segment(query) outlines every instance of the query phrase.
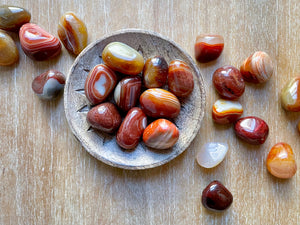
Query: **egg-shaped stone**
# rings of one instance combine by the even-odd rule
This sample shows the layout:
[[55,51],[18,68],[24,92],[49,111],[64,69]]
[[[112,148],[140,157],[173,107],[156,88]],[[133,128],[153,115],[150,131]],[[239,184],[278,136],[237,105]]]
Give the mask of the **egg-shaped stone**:
[[85,84],[85,94],[87,98],[91,103],[93,105],[95,105],[105,101],[109,95],[114,89],[117,82],[117,77],[113,70],[110,69],[110,68],[103,64],[98,64],[90,71],[86,79]]
[[12,38],[5,32],[0,30],[0,66],[8,66],[13,64],[17,62],[19,58],[19,53],[16,45]]
[[102,131],[108,133],[112,133],[116,131],[119,127],[122,121],[122,119],[115,105],[111,103],[106,102],[98,105],[94,107],[88,112],[87,116],[87,120],[90,125],[94,128]]
[[269,132],[269,128],[266,122],[263,120],[257,117],[251,116],[247,117],[241,118],[235,123],[234,129],[237,136],[248,143],[257,145],[262,144],[265,142],[268,136]]
[[25,23],[20,29],[19,33],[20,43],[23,50],[26,55],[31,58],[39,61],[46,60],[52,58],[53,58],[59,55],[61,51],[61,44],[58,38],[47,32],[43,29],[37,25],[32,23]]
[[190,68],[188,64],[181,60],[174,60],[170,62],[168,72],[168,88],[172,93],[178,97],[185,97],[189,96],[192,92],[194,87],[194,82],[192,69]]
[[170,118],[174,118],[178,116],[180,112],[180,103],[178,99],[175,95],[168,91],[160,88],[152,88],[143,92],[141,96],[140,97],[140,104],[142,109],[145,113],[147,115],[151,117],[157,118],[158,117]]
[[274,70],[274,68],[272,60],[269,55],[265,52],[261,51],[257,51],[248,57],[243,63],[240,68],[240,71],[243,77],[246,82],[257,83],[263,83],[267,81],[272,77]]
[[297,77],[292,78],[284,87],[281,92],[281,104],[284,109],[288,111],[297,112],[299,112],[300,110],[300,76],[295,76]]
[[0,29],[6,30],[9,31],[18,31],[19,28],[24,24],[29,22],[31,18],[31,14],[25,9],[21,7],[17,6],[4,5],[0,6]]
[[64,74],[59,71],[52,69],[41,74],[34,79],[32,83],[32,88],[39,98],[46,100],[50,100],[56,98],[63,90],[65,83],[65,78]]
[[215,167],[221,163],[225,157],[228,151],[228,145],[225,143],[213,142],[209,142],[211,143],[207,143],[201,147],[196,156],[197,163],[201,166],[205,168],[211,168]]
[[130,109],[127,114],[120,127],[117,133],[116,140],[118,145],[123,148],[126,149],[134,149],[138,144],[147,125],[147,118],[143,111],[139,108],[137,107],[133,107],[135,108]]
[[178,140],[179,136],[179,131],[175,124],[168,120],[164,119],[158,119],[153,122],[147,126],[143,133],[143,142],[144,142],[146,146],[157,149],[167,149],[173,147]]
[[241,104],[239,102],[235,101],[220,99],[214,103],[212,110],[212,118],[216,123],[223,124],[228,124],[236,121],[243,113],[243,108]]
[[75,13],[71,12],[66,12],[60,19],[58,26],[58,35],[63,44],[67,50],[71,53],[75,55],[78,55],[87,45],[88,36],[87,29],[83,21],[76,16]]
[[286,143],[282,142],[275,144],[271,149],[267,157],[266,163],[268,171],[274,176],[276,177],[285,179],[290,178],[294,176],[297,170],[296,162],[293,151],[290,145]]
[[168,75],[168,65],[164,57],[160,56],[156,56],[150,58],[146,60],[143,71],[143,82],[146,88],[159,88],[165,85]]
[[134,49],[131,47],[123,43],[119,42],[111,42],[111,43],[107,45],[104,49],[102,53],[102,58],[105,64],[115,71],[129,75],[136,75],[143,71],[144,65],[144,60],[142,55]]
[[140,77],[138,76],[134,76],[136,77],[127,77],[121,80],[116,87],[114,93],[114,99],[118,107],[123,111],[127,111],[129,110],[137,104],[141,91],[142,82]]

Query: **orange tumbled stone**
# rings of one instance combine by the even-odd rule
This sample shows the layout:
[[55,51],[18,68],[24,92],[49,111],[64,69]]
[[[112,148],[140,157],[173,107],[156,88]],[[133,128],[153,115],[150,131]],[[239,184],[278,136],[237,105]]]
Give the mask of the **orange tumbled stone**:
[[156,120],[146,127],[143,134],[143,142],[144,142],[146,146],[157,149],[166,149],[171,147],[174,146],[177,141],[179,137],[179,131],[177,127],[173,123],[168,120],[164,119],[160,119]]
[[290,145],[286,143],[282,142],[280,142],[273,146],[268,154],[266,163],[268,171],[274,176],[280,178],[290,178],[294,176],[296,172],[297,168],[295,159],[294,154]]
[[157,118],[158,117],[170,118],[174,118],[178,116],[180,112],[180,103],[178,99],[175,95],[170,92],[160,88],[152,88],[143,92],[141,96],[140,97],[140,103],[141,107],[145,114],[151,117]]
[[18,61],[19,57],[19,53],[17,48],[16,45],[13,40],[8,34],[3,31],[0,30],[0,66],[6,66],[11,65]]
[[131,47],[123,43],[119,42],[111,42],[111,43],[107,45],[104,49],[102,53],[102,58],[105,64],[111,68],[112,69],[121,73],[127,74],[130,75],[136,75],[140,73],[143,69],[144,67],[144,60],[142,55],[134,49]]
[[75,55],[77,55],[87,46],[87,42],[88,36],[87,29],[83,21],[78,18],[73,12],[66,12],[60,19],[60,21],[58,27],[58,35],[63,44],[67,50],[71,53]]

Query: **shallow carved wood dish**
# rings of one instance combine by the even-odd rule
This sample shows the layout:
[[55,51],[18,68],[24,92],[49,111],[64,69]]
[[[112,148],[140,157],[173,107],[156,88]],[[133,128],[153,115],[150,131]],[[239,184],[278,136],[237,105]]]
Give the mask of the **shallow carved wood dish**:
[[[76,59],[69,72],[65,86],[64,99],[64,104],[66,117],[72,131],[86,150],[92,155],[101,161],[112,166],[128,169],[144,169],[159,166],[168,162],[173,159],[187,149],[199,130],[205,107],[205,93],[203,79],[196,65],[191,57],[180,47],[172,41],[154,32],[134,29],[122,30],[101,39],[90,44]],[[91,129],[86,120],[87,113],[91,107],[84,93],[84,86],[86,78],[89,72],[94,66],[103,62],[101,56],[103,50],[106,45],[115,41],[122,42],[132,47],[140,52],[143,56],[145,60],[149,57],[157,55],[163,56],[169,64],[173,59],[180,59],[186,62],[192,68],[195,86],[191,95],[187,99],[181,100],[181,110],[179,115],[174,121],[180,132],[180,136],[178,141],[172,149],[164,150],[158,150],[150,149],[141,141],[136,149],[128,151],[123,149],[118,146],[115,139],[115,135],[110,135]]]

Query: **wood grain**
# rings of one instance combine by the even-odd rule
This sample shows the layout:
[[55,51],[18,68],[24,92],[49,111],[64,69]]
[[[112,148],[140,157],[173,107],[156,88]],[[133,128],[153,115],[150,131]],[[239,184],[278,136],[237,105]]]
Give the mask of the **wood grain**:
[[[138,28],[152,30],[172,39],[193,56],[193,49],[196,35],[202,33],[217,33],[223,35],[225,40],[224,52],[216,62],[198,65],[206,83],[207,101],[205,115],[199,132],[194,141],[182,155],[164,166],[142,171],[128,171],[111,167],[100,162],[84,151],[69,129],[65,116],[62,98],[52,102],[41,102],[31,90],[31,83],[34,77],[51,68],[57,69],[67,74],[74,60],[65,49],[59,59],[43,62],[35,62],[25,56],[20,47],[19,40],[16,34],[11,34],[20,52],[20,60],[17,65],[0,68],[0,103],[2,107],[0,114],[1,128],[0,141],[0,224],[192,224],[300,224],[300,185],[299,170],[292,179],[284,181],[272,177],[266,170],[265,160],[270,148],[279,141],[284,141],[290,144],[294,151],[298,165],[300,165],[300,143],[296,125],[300,118],[300,113],[287,113],[281,108],[279,100],[280,91],[289,79],[299,73],[300,43],[300,21],[299,17],[300,3],[296,0],[251,1],[247,0],[220,1],[212,0],[185,1],[175,0],[130,0],[119,1],[115,0],[83,1],[5,0],[0,3],[25,7],[32,13],[32,21],[55,35],[60,16],[67,11],[74,11],[86,23],[89,34],[89,43],[109,33],[126,28]],[[235,137],[232,127],[215,125],[211,118],[211,106],[219,98],[212,86],[211,77],[216,68],[228,64],[239,67],[243,60],[256,50],[266,51],[275,62],[275,75],[264,85],[257,86],[247,84],[245,92],[240,101],[244,108],[244,116],[253,115],[263,118],[269,125],[271,134],[263,146],[253,146],[246,144]],[[210,213],[201,206],[201,193],[208,183],[217,178],[232,192],[234,200],[230,210],[220,214]],[[205,143],[211,141],[226,141],[230,148],[225,160],[215,169],[202,169],[196,164],[195,155],[198,149]]]

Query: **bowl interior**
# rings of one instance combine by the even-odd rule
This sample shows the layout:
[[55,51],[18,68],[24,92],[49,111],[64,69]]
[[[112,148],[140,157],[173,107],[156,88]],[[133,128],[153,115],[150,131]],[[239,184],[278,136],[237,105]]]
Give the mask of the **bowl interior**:
[[[155,167],[164,164],[177,156],[185,150],[190,144],[198,132],[204,114],[205,104],[205,92],[203,79],[196,65],[191,57],[180,47],[172,41],[156,33],[149,31],[132,29],[130,30],[123,30],[107,36],[90,44],[76,59],[69,72],[66,82],[64,96],[64,105],[67,120],[72,131],[83,146],[89,153],[101,161],[112,166],[128,169],[143,169]],[[141,53],[145,60],[150,57],[158,55],[163,56],[169,64],[173,59],[180,59],[186,62],[192,68],[194,79],[194,89],[191,95],[184,99],[180,99],[181,105],[181,110],[179,116],[172,121],[178,126],[180,134],[178,142],[171,148],[167,150],[156,150],[148,148],[141,141],[136,149],[130,151],[122,149],[117,145],[115,135],[106,134],[95,130],[90,127],[86,120],[87,113],[91,107],[84,93],[84,86],[86,78],[89,72],[95,65],[103,63],[101,55],[104,48],[107,44],[115,41],[122,42],[132,47]]]

